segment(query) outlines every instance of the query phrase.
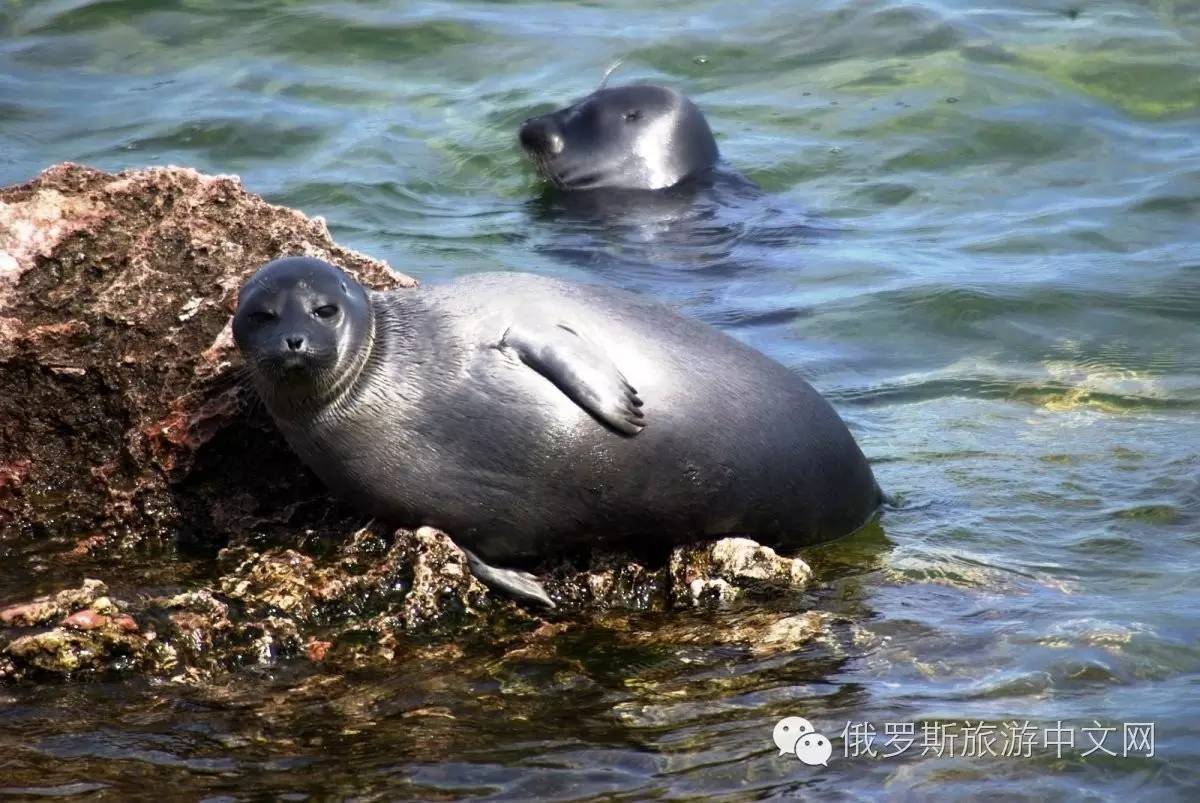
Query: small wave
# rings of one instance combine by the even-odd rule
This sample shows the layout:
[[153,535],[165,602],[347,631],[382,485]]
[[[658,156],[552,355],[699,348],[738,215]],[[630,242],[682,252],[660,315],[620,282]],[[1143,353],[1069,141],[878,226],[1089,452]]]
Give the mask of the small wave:
[[1039,372],[1029,368],[1023,371],[976,361],[933,371],[904,376],[873,387],[835,390],[828,394],[833,400],[864,405],[911,403],[949,397],[963,397],[1020,402],[1055,412],[1086,408],[1116,413],[1150,410],[1173,411],[1200,411],[1200,390],[1189,377],[1156,376],[1143,372],[1048,360]]

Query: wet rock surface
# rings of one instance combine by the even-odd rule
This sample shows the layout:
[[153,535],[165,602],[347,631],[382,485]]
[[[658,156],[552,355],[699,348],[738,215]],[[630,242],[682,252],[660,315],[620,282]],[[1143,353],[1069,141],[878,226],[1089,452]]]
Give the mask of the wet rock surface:
[[[244,666],[297,662],[337,669],[390,660],[419,648],[440,656],[458,639],[484,639],[504,646],[505,662],[546,661],[580,621],[624,644],[730,644],[758,652],[791,649],[817,636],[823,619],[794,609],[812,575],[806,564],[741,538],[676,549],[664,566],[645,566],[626,554],[593,555],[587,565],[549,565],[539,571],[559,608],[553,611],[524,608],[491,593],[470,574],[464,555],[446,535],[430,528],[390,531],[335,503],[287,448],[241,378],[228,326],[239,284],[262,263],[287,254],[307,254],[334,261],[377,289],[415,285],[383,263],[334,245],[324,224],[245,192],[235,177],[211,177],[178,167],[112,174],[63,163],[27,184],[0,190],[0,387],[0,566],[0,680],[139,672],[189,681]],[[740,608],[745,611],[715,624],[686,615],[664,618],[651,634],[629,625],[628,614]],[[752,610],[755,603],[771,596],[788,600],[787,610]],[[43,593],[16,599],[16,590],[33,587]],[[566,661],[563,683],[574,677]]]
[[[88,578],[81,586],[0,608],[0,679],[105,674],[130,670],[195,679],[249,664],[267,665],[296,658],[340,668],[394,660],[397,650],[411,648],[408,637],[452,639],[466,633],[497,638],[518,658],[554,653],[553,640],[577,623],[603,628],[627,644],[740,645],[756,654],[790,650],[812,639],[823,621],[816,614],[749,610],[716,623],[683,618],[666,620],[649,633],[630,628],[627,613],[727,607],[747,588],[733,571],[728,579],[693,568],[681,575],[678,567],[709,567],[733,555],[735,567],[751,566],[757,582],[768,565],[775,590],[798,595],[807,585],[807,567],[797,559],[784,559],[747,539],[730,539],[675,550],[668,565],[651,569],[620,555],[602,555],[586,569],[555,567],[549,589],[561,606],[555,612],[532,611],[491,593],[468,572],[465,556],[445,534],[431,528],[387,532],[368,526],[352,533],[333,552],[315,557],[294,547],[274,546],[258,549],[243,541],[221,550],[213,576],[199,587],[131,602],[110,597],[106,583]],[[697,582],[708,588],[717,582],[734,593],[724,596],[692,593]]]

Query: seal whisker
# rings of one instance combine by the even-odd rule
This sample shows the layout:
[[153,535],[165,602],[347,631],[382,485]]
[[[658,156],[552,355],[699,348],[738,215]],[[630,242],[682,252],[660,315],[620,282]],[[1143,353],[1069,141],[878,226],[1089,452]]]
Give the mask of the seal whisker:
[[606,88],[608,81],[611,76],[623,63],[623,59],[618,59],[610,65],[604,73],[600,82],[595,91],[599,91]]

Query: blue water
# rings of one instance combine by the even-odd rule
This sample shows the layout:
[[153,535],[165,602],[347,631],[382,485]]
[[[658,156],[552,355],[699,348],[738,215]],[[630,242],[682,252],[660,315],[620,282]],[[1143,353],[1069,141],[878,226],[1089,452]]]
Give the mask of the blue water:
[[[0,184],[22,181],[61,159],[115,169],[171,163],[240,176],[250,191],[327,219],[337,240],[429,282],[480,270],[526,270],[618,284],[665,298],[794,367],[834,401],[903,510],[888,512],[878,528],[808,553],[821,585],[810,604],[831,616],[828,636],[779,655],[725,646],[666,647],[643,654],[611,649],[603,626],[557,644],[552,661],[515,666],[474,645],[458,658],[399,658],[394,672],[316,682],[273,667],[210,689],[130,683],[0,690],[0,793],[146,796],[148,777],[193,798],[295,793],[322,799],[529,797],[632,799],[684,797],[943,798],[1194,799],[1200,788],[1200,325],[1200,3],[1033,3],[672,0],[658,3],[398,2],[11,2],[0,8]],[[585,240],[592,262],[562,246],[572,230],[538,212],[541,187],[514,141],[519,121],[586,95],[618,58],[614,82],[652,80],[682,88],[706,111],[727,163],[763,187],[763,203],[730,212],[717,249],[682,254],[654,221]],[[1093,753],[1082,731],[1061,757],[1039,745],[1029,758],[920,755],[920,744],[897,759],[846,756],[845,723],[1028,721],[1039,726],[1117,726],[1116,757]],[[786,714],[804,715],[835,742],[828,768],[776,756],[770,729]],[[1155,756],[1121,756],[1123,723],[1155,722]]]

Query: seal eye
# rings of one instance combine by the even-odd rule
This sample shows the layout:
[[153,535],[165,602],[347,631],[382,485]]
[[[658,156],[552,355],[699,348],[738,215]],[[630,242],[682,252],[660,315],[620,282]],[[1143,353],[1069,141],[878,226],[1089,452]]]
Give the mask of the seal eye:
[[328,304],[317,307],[312,310],[313,315],[321,319],[331,319],[337,314],[338,308],[336,305]]
[[642,112],[639,110],[633,110],[627,111],[624,115],[624,120],[627,122],[633,122],[639,120],[642,116]]
[[277,319],[276,314],[270,311],[264,310],[258,310],[250,314],[249,317],[252,322],[256,324],[264,324],[269,323]]

